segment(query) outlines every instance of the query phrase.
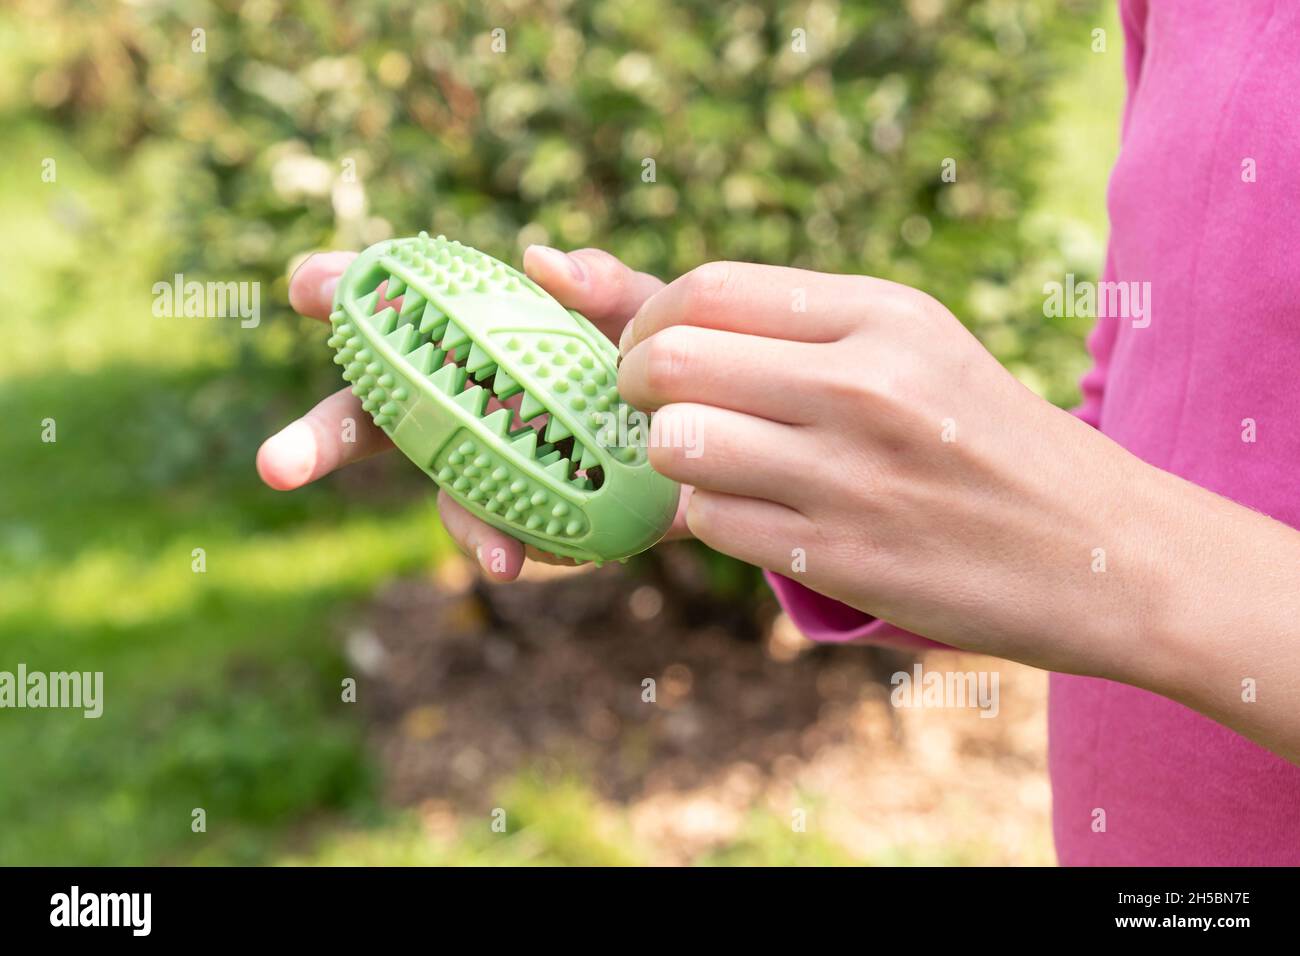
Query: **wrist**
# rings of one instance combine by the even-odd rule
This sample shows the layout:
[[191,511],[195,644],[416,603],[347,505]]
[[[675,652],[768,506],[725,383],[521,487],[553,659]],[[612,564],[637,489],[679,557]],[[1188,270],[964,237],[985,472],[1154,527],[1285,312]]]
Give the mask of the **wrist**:
[[1132,502],[1133,517],[1128,528],[1133,567],[1122,572],[1128,627],[1122,629],[1122,644],[1114,648],[1117,680],[1165,693],[1203,668],[1199,648],[1191,639],[1193,618],[1203,601],[1205,584],[1200,557],[1207,547],[1208,522],[1203,497],[1214,497],[1177,477],[1148,465],[1150,480]]
[[1179,701],[1264,743],[1277,729],[1263,726],[1265,709],[1257,705],[1255,691],[1264,687],[1275,693],[1294,639],[1295,621],[1300,620],[1300,534],[1288,526],[1178,478],[1161,473],[1167,488],[1160,508],[1154,511],[1150,525],[1153,544],[1146,574],[1146,601],[1138,618],[1139,632],[1127,675],[1119,678]]

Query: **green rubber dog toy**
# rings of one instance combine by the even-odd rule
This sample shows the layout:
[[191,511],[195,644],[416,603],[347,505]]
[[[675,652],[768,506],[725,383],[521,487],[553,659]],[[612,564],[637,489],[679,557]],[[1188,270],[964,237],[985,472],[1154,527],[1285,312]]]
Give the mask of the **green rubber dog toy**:
[[[354,393],[395,445],[471,513],[512,536],[551,554],[599,563],[625,558],[655,544],[670,526],[679,500],[680,486],[650,469],[646,452],[648,426],[644,416],[628,407],[617,394],[616,349],[587,319],[557,302],[528,277],[474,248],[423,233],[419,237],[384,241],[368,248],[344,271],[335,294],[330,343]],[[519,406],[486,411],[491,394],[503,402],[521,394]]]

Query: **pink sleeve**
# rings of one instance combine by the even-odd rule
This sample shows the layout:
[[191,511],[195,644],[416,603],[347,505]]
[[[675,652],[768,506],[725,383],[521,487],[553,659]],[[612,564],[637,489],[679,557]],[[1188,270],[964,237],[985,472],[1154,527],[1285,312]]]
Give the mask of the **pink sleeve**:
[[[765,575],[781,605],[801,632],[813,641],[835,643],[858,641],[897,647],[930,648],[947,646],[893,626],[885,621],[818,593],[782,575],[766,570]],[[1115,317],[1102,317],[1088,336],[1087,347],[1094,364],[1081,380],[1082,401],[1073,413],[1094,427],[1099,427],[1106,379],[1119,323]],[[1125,35],[1125,66],[1127,89],[1121,137],[1127,129],[1130,106],[1140,78],[1144,48],[1143,27],[1147,11],[1147,0],[1120,0],[1120,12]],[[1103,274],[1104,281],[1114,279],[1113,262],[1108,252]]]
[[803,634],[813,641],[832,643],[856,641],[900,647],[930,648],[947,646],[904,630],[810,589],[788,578],[766,570],[765,576],[785,611]]

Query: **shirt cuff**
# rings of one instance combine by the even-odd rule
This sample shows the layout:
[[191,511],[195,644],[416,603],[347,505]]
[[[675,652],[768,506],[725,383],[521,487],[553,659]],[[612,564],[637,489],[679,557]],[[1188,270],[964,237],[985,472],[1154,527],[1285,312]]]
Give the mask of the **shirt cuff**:
[[812,641],[827,643],[844,643],[857,641],[903,648],[944,648],[944,645],[896,627],[887,622],[814,591],[782,575],[765,570],[765,577],[783,608],[800,631]]

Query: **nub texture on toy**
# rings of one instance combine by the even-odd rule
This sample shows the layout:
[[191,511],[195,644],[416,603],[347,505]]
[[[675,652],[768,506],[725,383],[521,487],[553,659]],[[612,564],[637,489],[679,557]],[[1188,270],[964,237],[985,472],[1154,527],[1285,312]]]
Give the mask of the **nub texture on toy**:
[[[407,456],[468,510],[507,533],[551,554],[599,562],[623,558],[653,545],[666,532],[676,510],[680,487],[649,468],[645,419],[622,402],[617,392],[616,349],[585,317],[563,307],[525,275],[474,248],[422,233],[419,237],[381,242],[364,251],[343,274],[335,295],[330,346],[364,408]],[[502,406],[488,410],[493,395]]]

